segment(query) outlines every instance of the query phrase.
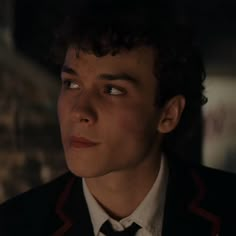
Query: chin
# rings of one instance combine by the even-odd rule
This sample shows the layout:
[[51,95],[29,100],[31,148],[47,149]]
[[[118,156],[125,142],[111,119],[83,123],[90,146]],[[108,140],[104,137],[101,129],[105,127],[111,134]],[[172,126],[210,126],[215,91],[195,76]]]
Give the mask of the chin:
[[73,158],[66,158],[66,161],[68,169],[76,176],[84,178],[92,178],[104,176],[104,175],[108,173],[100,166],[96,164],[98,163],[93,161],[91,162],[85,162],[78,159],[79,160],[73,160]]

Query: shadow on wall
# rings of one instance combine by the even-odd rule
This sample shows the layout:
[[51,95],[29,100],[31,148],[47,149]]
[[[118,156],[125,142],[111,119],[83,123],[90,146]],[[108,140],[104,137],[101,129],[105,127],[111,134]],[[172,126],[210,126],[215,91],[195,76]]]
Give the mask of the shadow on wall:
[[0,47],[0,77],[1,81],[0,94],[0,176],[0,201],[3,201],[15,195],[35,186],[48,181],[57,176],[66,170],[60,139],[59,128],[57,123],[56,110],[56,102],[59,89],[59,84],[48,73],[19,54],[10,49]]

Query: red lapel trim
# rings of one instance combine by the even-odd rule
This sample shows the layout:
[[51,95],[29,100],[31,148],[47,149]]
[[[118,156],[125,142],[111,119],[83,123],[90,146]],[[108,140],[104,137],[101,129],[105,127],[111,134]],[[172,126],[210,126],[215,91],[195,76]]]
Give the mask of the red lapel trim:
[[71,189],[75,180],[75,177],[72,177],[68,182],[64,190],[60,196],[57,203],[56,208],[56,212],[57,214],[63,222],[64,224],[52,235],[55,236],[60,236],[64,235],[67,230],[71,227],[73,223],[69,217],[63,212],[63,207],[71,191]]
[[198,192],[196,198],[191,202],[190,206],[190,210],[196,214],[204,218],[212,223],[212,227],[211,236],[217,236],[219,235],[221,222],[220,218],[212,213],[204,209],[199,206],[200,203],[203,199],[206,193],[206,189],[204,184],[201,179],[197,174],[196,172],[192,170],[192,173],[191,173],[196,185],[197,186],[199,191]]

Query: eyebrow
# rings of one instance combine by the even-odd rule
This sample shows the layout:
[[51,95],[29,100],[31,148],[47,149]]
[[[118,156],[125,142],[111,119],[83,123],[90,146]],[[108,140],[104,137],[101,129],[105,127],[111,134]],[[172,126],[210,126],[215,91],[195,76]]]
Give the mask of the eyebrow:
[[[139,83],[139,81],[134,77],[126,73],[110,74],[105,73],[98,75],[97,79],[104,80],[112,81],[121,80],[131,82],[133,84],[137,86]],[[65,65],[63,65],[61,71],[63,73],[67,73],[69,74],[78,76],[78,73],[73,69]]]
[[118,74],[100,74],[98,77],[98,79],[105,80],[113,81],[117,80],[121,80],[130,82],[135,85],[138,85],[139,83],[137,79],[130,75],[126,73],[120,73]]
[[76,71],[69,67],[65,65],[63,65],[61,69],[61,73],[67,73],[73,75],[78,75]]

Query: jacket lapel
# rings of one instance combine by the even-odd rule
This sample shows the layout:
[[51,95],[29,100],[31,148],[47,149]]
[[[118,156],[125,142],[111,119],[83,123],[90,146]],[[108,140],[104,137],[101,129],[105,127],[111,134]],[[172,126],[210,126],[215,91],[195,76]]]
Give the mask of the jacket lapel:
[[72,176],[67,183],[63,191],[59,196],[55,211],[57,216],[60,220],[61,224],[55,231],[52,236],[60,236],[64,235],[68,236],[73,235],[93,236],[93,229],[86,203],[83,193],[82,182],[81,178],[76,177]]
[[[163,226],[163,236],[181,235],[184,236],[215,236],[219,235],[221,221],[219,217],[211,212],[207,207],[208,194],[208,190],[202,178],[195,170],[190,168],[182,163],[169,161],[169,176]],[[64,235],[69,236],[75,235],[92,236],[93,235],[93,229],[85,199],[83,193],[82,182],[81,178],[76,177],[72,175],[69,179],[58,199],[55,211],[60,223],[54,231],[53,236],[60,236]]]
[[172,160],[169,164],[170,174],[168,184],[164,218],[163,231],[163,236],[177,235],[206,236],[215,236],[219,235],[220,227],[220,218],[214,214],[204,207],[205,205],[207,208],[207,202],[208,192],[203,180],[197,173],[196,171],[189,168],[182,163],[176,162],[172,164]]

